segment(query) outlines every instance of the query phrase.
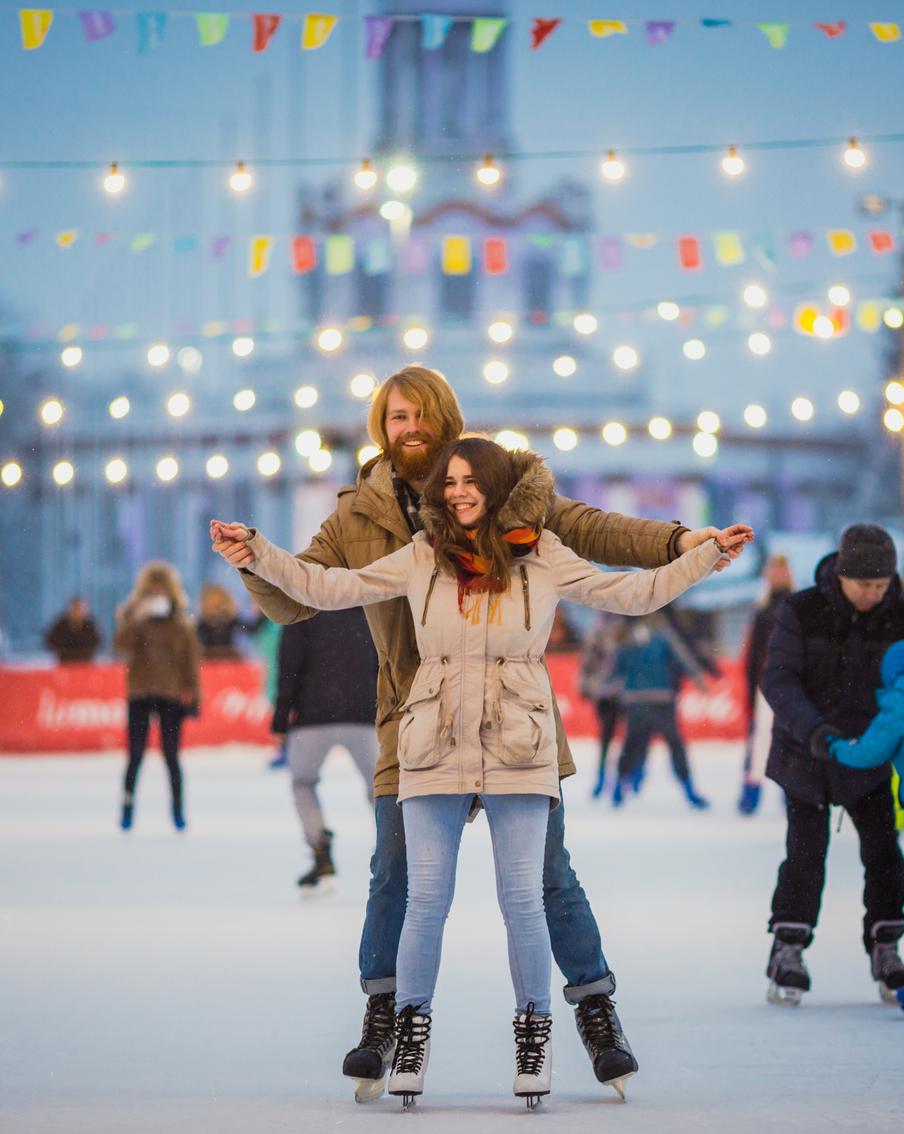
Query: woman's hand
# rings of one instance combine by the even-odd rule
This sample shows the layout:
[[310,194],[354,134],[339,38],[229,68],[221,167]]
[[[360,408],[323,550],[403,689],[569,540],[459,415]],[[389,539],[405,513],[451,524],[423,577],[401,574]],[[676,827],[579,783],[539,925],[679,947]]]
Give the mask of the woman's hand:
[[210,534],[212,542],[212,550],[221,556],[227,563],[238,569],[248,569],[253,565],[255,558],[253,551],[246,545],[251,536],[251,532],[245,525],[236,522],[228,523],[216,520],[210,520]]
[[724,552],[730,559],[736,559],[741,553],[746,543],[751,542],[754,538],[753,529],[743,524],[736,524],[714,532],[713,537],[720,551]]

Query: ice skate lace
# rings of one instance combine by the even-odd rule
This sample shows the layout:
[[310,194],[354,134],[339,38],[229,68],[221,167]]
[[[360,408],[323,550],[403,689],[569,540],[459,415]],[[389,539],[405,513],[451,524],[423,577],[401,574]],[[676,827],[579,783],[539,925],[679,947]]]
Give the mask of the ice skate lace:
[[614,1010],[614,1002],[605,995],[588,996],[579,1003],[578,1010],[581,1030],[586,1041],[598,1050],[619,1047],[620,1034]]
[[802,954],[804,945],[796,943],[777,942],[774,958],[774,968],[778,971],[785,969],[800,969],[804,967]]
[[879,943],[874,944],[875,971],[881,976],[896,975],[904,971],[904,963],[898,953],[898,948],[895,942]]
[[418,1008],[408,1006],[401,1011],[397,1018],[397,1046],[393,1070],[394,1073],[419,1073],[423,1062],[426,1042],[430,1033],[431,1017],[417,1014]]
[[392,1041],[395,1029],[394,993],[376,994],[370,998],[364,1020],[360,1047],[378,1051],[382,1050]]
[[513,1026],[516,1042],[516,1068],[518,1074],[538,1075],[543,1063],[545,1046],[550,1036],[552,1020],[549,1016],[534,1016],[534,1003],[529,1001],[525,1015],[516,1015]]

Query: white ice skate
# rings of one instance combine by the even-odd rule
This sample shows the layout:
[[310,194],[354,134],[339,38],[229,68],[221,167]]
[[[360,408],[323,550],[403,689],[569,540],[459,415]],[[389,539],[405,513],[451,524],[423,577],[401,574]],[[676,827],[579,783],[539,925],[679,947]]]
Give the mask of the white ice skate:
[[529,1001],[526,1012],[516,1012],[513,1022],[516,1048],[516,1071],[513,1090],[516,1097],[524,1098],[529,1111],[534,1109],[551,1090],[551,1017],[534,1015],[534,1003]]
[[388,1087],[389,1094],[402,1097],[403,1110],[411,1109],[417,1097],[423,1093],[426,1072],[429,1061],[431,1016],[418,1013],[415,1007],[407,1006],[397,1015],[396,1046]]

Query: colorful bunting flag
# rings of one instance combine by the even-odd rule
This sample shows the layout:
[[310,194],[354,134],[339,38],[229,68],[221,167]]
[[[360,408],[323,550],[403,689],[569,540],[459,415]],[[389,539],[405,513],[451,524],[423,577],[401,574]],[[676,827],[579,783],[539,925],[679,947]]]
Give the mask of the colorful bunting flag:
[[798,259],[807,257],[813,252],[813,239],[812,235],[809,231],[799,230],[792,232],[789,236],[789,252],[792,257]]
[[835,337],[843,337],[848,333],[850,326],[849,315],[846,307],[834,307],[827,313],[833,324]]
[[258,277],[267,271],[274,242],[272,237],[265,235],[259,235],[251,238],[249,246],[249,261],[248,274],[252,277]]
[[486,53],[492,50],[506,26],[508,22],[505,18],[481,17],[473,20],[470,46],[473,53]]
[[869,26],[875,37],[880,43],[891,43],[900,39],[901,35],[901,31],[899,25],[895,23],[882,23],[872,22]]
[[62,249],[67,249],[73,246],[79,235],[78,230],[66,230],[57,233],[55,239],[58,246]]
[[849,230],[841,229],[827,230],[826,236],[830,251],[833,255],[838,256],[848,255],[856,251],[857,244],[855,234]]
[[35,50],[42,46],[51,26],[53,19],[53,12],[49,10],[19,10],[19,17],[23,50]]
[[795,309],[793,319],[793,324],[794,328],[798,333],[810,335],[814,333],[815,320],[821,315],[821,311],[816,307],[811,304],[798,304]]
[[211,242],[210,255],[212,260],[220,260],[224,255],[230,243],[231,237],[224,235],[220,235],[213,238]]
[[311,50],[318,49],[326,43],[332,32],[337,22],[337,17],[332,15],[309,13],[304,16],[301,40],[301,50]]
[[603,38],[618,34],[628,34],[628,28],[625,22],[618,20],[589,20],[587,26],[592,37]]
[[424,50],[436,50],[442,47],[454,23],[454,18],[448,15],[431,13],[421,15],[421,43]]
[[656,234],[652,233],[629,233],[625,235],[625,242],[631,247],[642,250],[649,250],[656,246],[657,240]]
[[181,255],[189,253],[197,250],[198,244],[198,239],[194,236],[187,235],[176,237],[173,242],[174,253]]
[[685,270],[699,270],[703,267],[699,239],[693,236],[680,236],[678,241],[679,264]]
[[471,271],[471,243],[469,237],[458,235],[443,236],[441,260],[443,274],[455,276],[468,275]]
[[562,18],[535,18],[532,23],[531,32],[531,49],[535,50],[539,48],[542,44],[562,22]]
[[230,18],[228,14],[218,13],[196,13],[196,21],[200,46],[204,47],[217,45],[222,41],[226,34],[229,26]]
[[86,39],[90,42],[101,40],[112,34],[116,26],[113,15],[110,11],[86,10],[78,12]]
[[367,15],[365,19],[365,59],[374,60],[380,58],[394,26],[394,19],[390,16],[379,16]]
[[754,259],[766,270],[775,271],[777,264],[773,236],[768,232],[762,232],[754,235],[752,243]]
[[133,238],[131,242],[130,249],[131,253],[140,253],[144,251],[155,243],[157,239],[156,233],[137,233]]
[[16,243],[21,246],[24,246],[32,242],[38,235],[38,229],[31,229],[18,232],[16,238]]
[[732,266],[744,263],[745,259],[744,249],[740,236],[737,232],[718,232],[713,235],[714,252],[717,263],[722,266]]
[[700,22],[702,27],[711,29],[731,26],[734,22],[729,19],[707,18],[702,18]]
[[858,304],[856,312],[857,325],[862,331],[873,332],[879,330],[882,325],[882,304],[875,300],[867,300]]
[[868,236],[872,250],[876,254],[886,254],[895,250],[895,241],[892,233],[887,230],[881,230],[873,229],[869,231]]
[[350,273],[354,269],[355,261],[355,250],[354,241],[351,236],[343,234],[334,234],[327,237],[325,244],[325,270],[330,275],[341,275]]
[[113,234],[110,232],[100,232],[94,235],[94,244],[98,247],[102,247],[112,242],[113,238]]
[[252,48],[254,52],[259,53],[266,50],[282,21],[282,16],[278,14],[252,14],[252,21],[253,29]]
[[814,27],[824,33],[828,38],[832,39],[837,38],[844,34],[847,28],[846,21],[840,20],[833,23],[822,23],[818,22],[814,23]]
[[425,273],[430,268],[430,250],[427,240],[421,236],[412,236],[408,241],[404,251],[404,262],[405,270],[408,274],[417,275]]
[[363,272],[368,276],[375,276],[384,275],[392,270],[392,253],[390,241],[382,236],[375,236],[367,240],[364,250]]
[[585,238],[580,236],[568,236],[562,241],[560,249],[560,271],[565,278],[571,279],[587,275],[589,268],[589,260],[587,244]]
[[783,48],[786,44],[788,36],[789,27],[787,23],[765,23],[761,22],[756,25],[763,33],[772,47],[778,49]]
[[294,238],[292,242],[292,269],[295,274],[306,274],[314,270],[317,264],[317,257],[316,244],[313,238],[307,235],[301,235]]
[[503,274],[508,271],[508,262],[507,247],[505,239],[500,237],[489,237],[484,239],[483,248],[484,270],[489,275]]
[[147,55],[159,46],[163,39],[166,22],[166,12],[145,12],[137,14],[138,51],[139,55]]
[[676,25],[674,21],[651,20],[645,22],[645,30],[647,43],[651,45],[658,45],[666,42],[673,32]]
[[722,305],[712,305],[704,309],[704,322],[710,327],[717,327],[722,325],[727,321],[729,313],[727,308]]
[[623,248],[621,239],[616,236],[602,236],[599,242],[600,265],[605,270],[620,270],[623,266]]

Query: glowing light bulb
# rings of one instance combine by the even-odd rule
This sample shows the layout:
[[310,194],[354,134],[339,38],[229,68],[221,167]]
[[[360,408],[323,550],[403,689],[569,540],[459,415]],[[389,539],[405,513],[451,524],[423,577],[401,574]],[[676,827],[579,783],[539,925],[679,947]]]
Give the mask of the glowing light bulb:
[[211,479],[220,479],[228,473],[229,465],[227,458],[221,454],[213,454],[207,460],[205,466],[207,474]]
[[576,372],[577,366],[576,360],[571,355],[563,355],[556,358],[553,362],[553,369],[556,375],[560,377],[570,377]]
[[625,176],[626,170],[624,163],[618,158],[614,150],[609,150],[606,159],[601,163],[600,172],[605,179],[615,182],[620,180]]
[[171,456],[166,456],[158,461],[156,467],[156,475],[161,482],[167,483],[176,479],[179,473],[179,465],[177,460]]
[[573,324],[575,331],[582,335],[589,335],[594,333],[598,328],[598,320],[594,315],[585,312],[579,314],[574,317]]
[[887,400],[894,405],[899,405],[904,404],[904,383],[896,380],[892,380],[885,386],[885,395]]
[[63,349],[60,356],[61,361],[64,366],[68,368],[73,368],[79,365],[83,359],[83,351],[79,346],[71,345]]
[[492,155],[486,155],[476,171],[475,175],[480,184],[488,188],[493,188],[497,186],[501,180],[501,171],[495,163]]
[[839,394],[837,400],[838,407],[844,413],[848,415],[853,415],[857,413],[861,406],[861,401],[859,396],[854,390],[842,390]]
[[191,406],[191,401],[187,394],[179,392],[171,395],[166,404],[166,408],[169,415],[175,418],[179,418],[185,416],[188,412]]
[[706,355],[706,347],[702,340],[698,339],[690,339],[684,343],[682,349],[685,356],[690,360],[700,360]]
[[260,454],[257,460],[256,464],[258,471],[262,476],[271,477],[275,475],[279,470],[281,466],[281,460],[279,454],[274,451],[267,451]]
[[627,371],[634,369],[639,363],[639,356],[637,351],[632,347],[627,345],[623,345],[616,348],[612,355],[612,359],[615,365],[620,369]]
[[657,313],[662,320],[667,321],[673,321],[679,318],[680,314],[680,307],[676,303],[669,301],[662,301],[657,306]]
[[627,439],[628,435],[627,430],[621,422],[611,421],[604,424],[601,431],[601,435],[604,442],[613,446],[618,446],[624,443]]
[[337,350],[342,346],[343,340],[343,334],[338,328],[332,327],[328,327],[319,332],[317,338],[317,342],[319,349],[326,353],[331,353]]
[[311,408],[318,401],[319,395],[318,390],[313,385],[301,385],[295,392],[293,398],[295,404],[298,408],[305,409]]
[[253,182],[253,178],[244,161],[238,161],[229,177],[229,186],[235,193],[243,193],[248,191],[252,186]]
[[255,343],[253,338],[249,336],[239,336],[234,339],[232,343],[232,350],[235,356],[240,357],[249,357],[253,352],[255,347]]
[[553,437],[553,443],[560,451],[571,451],[578,445],[578,436],[575,430],[569,427],[562,427],[555,430]]
[[404,344],[408,349],[416,351],[424,348],[427,344],[429,340],[428,332],[424,328],[418,327],[413,327],[406,330],[403,335],[403,340]]
[[72,463],[67,460],[61,460],[54,465],[52,471],[52,477],[54,481],[58,486],[62,487],[71,483],[75,475],[75,469]]
[[762,308],[768,301],[768,295],[765,289],[759,284],[750,284],[745,287],[743,293],[743,298],[746,305],[752,308]]
[[712,411],[704,410],[699,413],[697,419],[697,427],[700,432],[714,434],[718,432],[721,426],[719,415]]
[[495,442],[504,448],[510,451],[524,450],[529,448],[529,438],[522,433],[512,430],[501,430],[494,437]]
[[699,432],[694,435],[692,446],[695,453],[702,458],[711,458],[718,452],[718,440],[712,433],[704,432]]
[[112,484],[120,484],[128,477],[128,467],[125,461],[119,457],[115,457],[106,463],[104,473],[108,482]]
[[322,440],[318,431],[314,430],[303,430],[297,434],[294,442],[296,450],[300,456],[308,458],[320,449]]
[[376,378],[370,373],[364,371],[353,376],[349,383],[349,389],[352,396],[361,399],[366,399],[371,395],[376,387]]
[[386,183],[393,192],[406,193],[413,191],[418,179],[418,172],[412,165],[400,164],[389,169],[386,175]]
[[108,172],[105,177],[103,183],[103,187],[106,192],[111,195],[118,195],[125,187],[126,183],[126,179],[119,167],[118,163],[114,162],[110,164]]
[[373,167],[371,159],[365,157],[354,175],[354,182],[359,190],[366,192],[374,188],[377,182],[378,178],[377,172]]
[[18,485],[22,479],[23,474],[21,466],[16,462],[12,461],[4,464],[0,470],[0,479],[5,487],[12,488]]
[[390,222],[401,220],[410,211],[407,205],[402,202],[395,200],[388,200],[381,205],[380,210],[380,214],[382,218]]
[[900,432],[904,427],[904,414],[898,408],[887,408],[883,416],[883,422],[886,428],[892,432]]
[[328,470],[332,463],[332,455],[330,451],[324,448],[320,448],[309,456],[308,460],[309,466],[314,473],[322,473]]
[[835,307],[845,307],[851,302],[851,295],[849,289],[843,285],[838,284],[829,288],[828,293],[829,300]]
[[743,414],[745,422],[750,428],[761,428],[766,424],[767,416],[765,409],[761,405],[755,404],[749,404],[745,409]]
[[236,392],[233,398],[233,405],[236,410],[240,412],[246,412],[255,406],[256,399],[256,394],[251,388],[246,388]]
[[660,416],[656,416],[651,419],[648,424],[648,431],[651,437],[657,440],[666,440],[672,435],[672,426],[668,419]]
[[124,396],[118,396],[109,403],[108,410],[111,417],[118,420],[127,416],[130,411],[131,407],[128,397]]
[[791,413],[798,421],[805,422],[811,420],[814,415],[814,408],[813,403],[807,398],[802,396],[794,399],[791,405]]
[[865,166],[867,159],[865,152],[853,136],[848,141],[847,146],[843,154],[843,161],[850,169],[859,169]]
[[722,159],[721,166],[723,171],[727,176],[734,177],[740,176],[745,170],[745,161],[738,155],[736,146],[730,145],[726,154]]
[[187,374],[194,374],[200,372],[203,366],[203,356],[201,351],[194,347],[189,346],[181,348],[178,352],[176,358],[178,366]]
[[490,324],[487,331],[489,338],[494,342],[501,344],[508,342],[512,339],[514,331],[512,324],[505,320],[497,320]]
[[771,350],[772,343],[770,337],[766,334],[762,332],[754,332],[748,337],[747,344],[749,349],[754,355],[761,356],[767,355]]
[[491,384],[502,384],[508,379],[510,371],[508,365],[504,362],[500,360],[491,360],[486,363],[483,368],[483,375],[485,380]]
[[885,325],[892,329],[900,329],[904,323],[904,313],[899,307],[888,307],[883,314],[883,321]]
[[57,424],[61,421],[64,414],[64,408],[62,403],[56,398],[49,398],[42,403],[39,412],[39,416],[42,423],[46,426],[53,426]]
[[358,451],[357,458],[359,465],[363,465],[374,458],[379,456],[381,451],[378,447],[371,444],[362,446]]
[[170,348],[165,344],[161,343],[155,343],[147,350],[147,360],[150,365],[155,368],[161,368],[167,365],[171,356]]
[[829,339],[833,337],[835,330],[834,324],[828,316],[822,315],[816,317],[813,324],[813,332],[816,337],[823,339]]

